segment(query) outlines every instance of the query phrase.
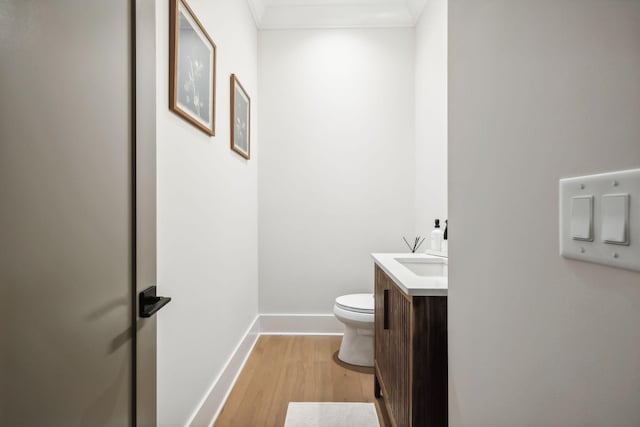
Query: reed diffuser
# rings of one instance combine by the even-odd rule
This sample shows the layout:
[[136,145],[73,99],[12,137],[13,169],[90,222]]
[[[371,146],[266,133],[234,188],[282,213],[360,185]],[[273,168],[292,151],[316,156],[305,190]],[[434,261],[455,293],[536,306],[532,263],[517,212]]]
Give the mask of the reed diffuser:
[[414,240],[414,241],[413,245],[410,244],[408,240],[404,237],[403,238],[404,241],[411,251],[413,253],[415,253],[422,244],[424,241],[426,239],[420,236],[417,236]]

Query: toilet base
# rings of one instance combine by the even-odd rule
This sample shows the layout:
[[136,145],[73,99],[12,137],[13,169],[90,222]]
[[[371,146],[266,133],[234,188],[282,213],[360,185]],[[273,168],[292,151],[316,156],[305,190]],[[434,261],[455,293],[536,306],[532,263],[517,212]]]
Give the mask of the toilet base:
[[339,360],[352,365],[367,367],[374,367],[374,341],[373,330],[356,328],[345,325],[345,331],[338,355]]

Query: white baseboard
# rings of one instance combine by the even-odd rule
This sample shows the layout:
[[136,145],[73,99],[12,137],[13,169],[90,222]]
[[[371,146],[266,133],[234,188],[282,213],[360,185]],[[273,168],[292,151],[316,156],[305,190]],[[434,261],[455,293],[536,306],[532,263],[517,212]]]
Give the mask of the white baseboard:
[[219,375],[213,383],[203,398],[192,416],[185,426],[194,427],[208,427],[212,426],[222,409],[235,383],[256,343],[259,336],[260,317],[258,314],[249,328],[235,349]]
[[219,415],[248,358],[260,335],[343,335],[343,325],[331,314],[263,314],[256,317],[225,365],[217,379],[213,383],[199,404],[196,410],[184,427],[211,427]]
[[262,314],[260,317],[260,330],[262,335],[342,335],[344,331],[343,325],[336,318],[334,314]]

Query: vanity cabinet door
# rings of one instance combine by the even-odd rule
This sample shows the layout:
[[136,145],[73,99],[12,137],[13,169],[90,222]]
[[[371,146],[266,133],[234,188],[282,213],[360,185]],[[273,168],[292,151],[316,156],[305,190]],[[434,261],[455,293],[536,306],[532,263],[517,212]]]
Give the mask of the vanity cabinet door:
[[388,310],[390,281],[384,272],[376,265],[375,272],[375,297],[374,330],[374,351],[375,369],[380,373],[376,375],[375,393],[376,397],[381,397],[380,389],[378,381],[383,381],[388,377],[389,363],[389,338],[390,332],[388,328],[389,316]]
[[411,315],[412,307],[411,300],[392,282],[389,293],[389,310],[390,314],[389,325],[389,377],[385,382],[389,390],[388,402],[398,427],[411,427],[411,413],[412,407],[411,394],[412,384],[411,359],[412,355],[411,342]]
[[413,406],[412,410],[413,426],[446,427],[448,423],[448,378],[447,325],[447,296],[434,296],[432,297],[414,297],[412,303],[412,309],[414,331],[412,335],[413,361],[412,398]]
[[410,426],[411,402],[410,360],[411,356],[410,322],[411,316],[411,303],[408,297],[403,294],[383,270],[376,266],[375,275],[375,356],[376,378],[376,396],[380,397],[380,387],[377,383],[381,383],[385,403],[390,416],[398,427]]

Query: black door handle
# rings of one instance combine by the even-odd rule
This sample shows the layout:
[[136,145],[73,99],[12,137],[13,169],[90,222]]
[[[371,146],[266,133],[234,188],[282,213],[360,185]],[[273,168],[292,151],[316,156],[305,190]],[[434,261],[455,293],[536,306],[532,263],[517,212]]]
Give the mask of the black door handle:
[[389,329],[389,289],[384,289],[383,298],[383,329],[385,330]]
[[162,297],[156,295],[156,286],[152,286],[142,291],[139,295],[139,313],[140,317],[146,318],[150,317],[171,301],[171,297]]

